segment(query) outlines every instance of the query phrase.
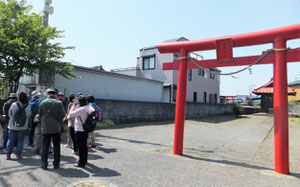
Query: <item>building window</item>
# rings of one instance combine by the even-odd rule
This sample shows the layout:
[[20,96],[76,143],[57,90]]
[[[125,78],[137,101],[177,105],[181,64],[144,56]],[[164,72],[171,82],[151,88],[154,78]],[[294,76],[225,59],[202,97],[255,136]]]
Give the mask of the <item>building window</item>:
[[155,55],[151,55],[153,56],[147,56],[143,57],[143,69],[146,70],[151,69],[155,69]]
[[203,103],[207,103],[207,92],[204,92],[203,97]]
[[191,81],[192,79],[192,69],[188,69],[188,80]]
[[213,94],[209,94],[209,104],[213,104],[214,102],[214,95]]
[[174,59],[178,59],[179,57],[179,53],[174,53]]
[[173,85],[173,101],[176,101],[177,93],[177,85]]
[[197,92],[193,92],[193,102],[197,102]]
[[198,75],[203,76],[204,78],[205,74],[205,73],[204,69],[200,68],[198,70]]
[[218,101],[217,96],[217,94],[213,95],[215,96],[215,104],[217,104],[217,99]]
[[211,70],[210,73],[210,79],[214,79],[215,77],[215,71]]

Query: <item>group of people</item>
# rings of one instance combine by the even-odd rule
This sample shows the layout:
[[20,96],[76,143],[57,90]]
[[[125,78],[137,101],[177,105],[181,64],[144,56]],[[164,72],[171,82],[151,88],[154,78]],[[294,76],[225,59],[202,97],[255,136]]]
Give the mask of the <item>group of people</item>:
[[[20,92],[17,96],[14,92],[9,95],[9,100],[3,105],[3,115],[0,115],[0,121],[3,121],[0,127],[0,151],[6,148],[6,160],[11,160],[11,155],[15,146],[16,159],[22,159],[22,151],[23,149],[25,136],[29,131],[28,145],[34,147],[34,138],[35,140],[35,151],[38,155],[41,151],[41,169],[48,170],[48,153],[54,151],[54,157],[53,165],[54,169],[60,168],[60,158],[61,134],[63,130],[63,124],[68,124],[67,137],[67,143],[66,147],[73,148],[73,153],[79,156],[78,162],[73,166],[78,167],[83,167],[87,164],[88,152],[88,147],[95,148],[95,137],[94,132],[88,133],[84,130],[83,125],[90,114],[95,111],[101,110],[95,102],[94,95],[89,95],[87,99],[83,94],[79,93],[75,96],[72,92],[68,97],[68,102],[65,100],[64,95],[55,88],[50,88],[45,91],[44,98],[41,93],[36,90],[31,93],[32,97],[30,101],[28,101],[28,97],[26,92]],[[89,145],[87,144],[89,134],[91,135],[91,141]],[[51,145],[51,140],[53,145],[52,149]]]

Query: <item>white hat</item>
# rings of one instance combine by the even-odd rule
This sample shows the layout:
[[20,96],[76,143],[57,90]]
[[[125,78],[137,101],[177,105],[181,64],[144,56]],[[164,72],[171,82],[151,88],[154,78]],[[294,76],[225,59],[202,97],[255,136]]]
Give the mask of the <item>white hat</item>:
[[49,88],[44,91],[44,96],[47,97],[48,97],[48,92],[50,89]]
[[36,97],[41,95],[41,93],[37,90],[36,90],[31,93],[32,97]]

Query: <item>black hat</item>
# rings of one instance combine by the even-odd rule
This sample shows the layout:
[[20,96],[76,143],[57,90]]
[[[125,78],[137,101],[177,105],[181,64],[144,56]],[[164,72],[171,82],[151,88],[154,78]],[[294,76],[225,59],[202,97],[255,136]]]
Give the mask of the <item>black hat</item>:
[[80,95],[77,100],[76,103],[77,104],[79,104],[81,106],[87,105],[87,100],[85,96],[84,95]]
[[57,93],[57,89],[52,87],[52,89],[51,87],[48,91],[48,94],[56,94]]

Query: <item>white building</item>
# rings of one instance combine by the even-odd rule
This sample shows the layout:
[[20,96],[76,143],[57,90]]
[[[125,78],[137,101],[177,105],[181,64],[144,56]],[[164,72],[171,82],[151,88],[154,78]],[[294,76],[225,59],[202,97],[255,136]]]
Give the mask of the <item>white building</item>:
[[[70,93],[76,93],[80,92],[86,96],[90,94],[94,95],[95,98],[100,99],[122,100],[129,101],[162,102],[163,96],[163,82],[139,77],[124,75],[119,74],[102,70],[98,70],[94,68],[90,68],[78,66],[74,66],[73,74],[77,75],[81,78],[73,78],[70,80],[66,79],[58,74],[54,76],[54,86],[66,95]],[[22,85],[30,92],[36,89],[43,91],[50,86],[42,86],[37,84],[36,77],[32,77],[24,76],[21,81]]]
[[[165,62],[173,62],[173,60],[179,57],[179,54],[160,54],[156,45],[151,47],[145,47],[140,50],[140,57],[137,58],[137,66],[133,68],[126,68],[111,70],[113,72],[128,75],[154,80],[163,81],[164,85],[163,100],[165,102],[176,102],[176,97],[178,74],[178,70],[168,70],[166,71],[162,70],[162,64]],[[221,71],[215,68],[211,68],[209,69],[192,69],[188,70],[187,85],[187,90],[186,101],[190,102],[209,103],[219,103],[220,89],[220,76],[214,73]],[[178,41],[184,41],[189,39],[182,37],[177,39],[165,41],[165,42]],[[194,53],[192,56],[198,59],[203,57]]]

